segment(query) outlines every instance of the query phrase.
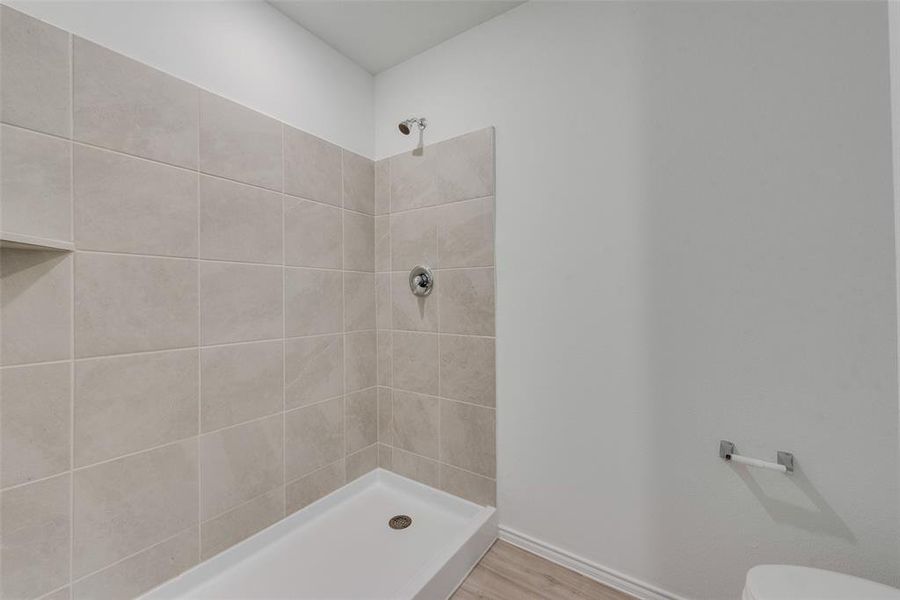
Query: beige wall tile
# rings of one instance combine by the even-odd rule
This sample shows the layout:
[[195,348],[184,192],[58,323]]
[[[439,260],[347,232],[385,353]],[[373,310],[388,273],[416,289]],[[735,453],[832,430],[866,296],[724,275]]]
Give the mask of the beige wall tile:
[[494,269],[462,269],[441,271],[436,276],[435,288],[439,295],[440,327],[442,332],[451,333],[493,336],[495,332]]
[[376,351],[377,355],[377,385],[387,386],[389,387],[393,385],[392,351],[392,331],[381,330],[376,333],[377,343]]
[[485,338],[450,335],[440,335],[440,396],[492,407],[495,405],[496,380],[495,375],[495,343],[493,338]]
[[340,396],[343,392],[344,360],[343,335],[329,335],[285,340],[285,407],[289,409]]
[[337,208],[316,202],[285,196],[284,200],[285,238],[285,261],[286,265],[338,269],[342,268],[343,250],[342,211]]
[[319,468],[344,457],[344,398],[337,398],[290,411],[285,414],[285,476],[288,481],[304,476]]
[[283,467],[284,415],[280,414],[200,436],[201,491],[200,508],[201,521],[209,520],[247,501],[283,485]]
[[345,399],[345,420],[346,453],[351,454],[376,443],[378,438],[377,433],[378,400],[376,387],[348,394]]
[[353,331],[375,329],[375,275],[371,273],[344,272],[344,304],[345,310],[344,319],[345,331]]
[[343,265],[344,269],[359,271],[374,272],[374,217],[363,215],[349,211],[344,211],[343,226],[344,261]]
[[197,257],[197,174],[188,171],[137,158],[75,144],[74,154],[75,239],[79,249],[188,257]]
[[392,324],[391,317],[392,308],[391,299],[391,273],[377,273],[375,277],[376,328],[380,330],[389,330]]
[[282,126],[280,122],[226,99],[201,90],[199,94],[199,168],[202,172],[281,191],[282,181]]
[[487,478],[444,464],[440,464],[440,489],[478,504],[488,506],[496,506],[496,480]]
[[207,176],[201,176],[199,189],[200,209],[200,258],[281,264],[282,260],[282,195],[250,186]]
[[198,425],[199,365],[197,349],[75,361],[75,412],[74,443],[76,468],[183,439],[196,434]]
[[205,560],[221,552],[281,519],[285,514],[285,496],[284,487],[279,487],[263,495],[251,500],[220,516],[205,522],[201,526],[201,560]]
[[439,459],[439,446],[438,442],[439,432],[439,398],[397,390],[393,390],[393,446],[428,458]]
[[192,527],[141,552],[73,584],[73,597],[77,600],[119,600],[138,596],[187,570],[198,562],[199,548],[197,528]]
[[375,386],[377,382],[377,344],[375,331],[365,331],[361,332],[349,333],[345,335],[345,391],[350,392]]
[[0,190],[3,200],[0,218],[4,231],[60,240],[71,240],[71,158],[72,146],[70,142],[4,125],[0,129],[0,168],[2,175]]
[[342,486],[345,482],[345,461],[341,459],[290,483],[286,487],[286,514],[290,514],[305,507]]
[[0,547],[0,592],[3,598],[36,598],[68,583],[71,513],[70,490],[70,474],[64,475],[4,491],[0,496],[0,536],[2,540]]
[[277,338],[282,337],[283,327],[283,284],[281,267],[211,262],[200,262],[200,304],[201,338],[203,345]]
[[0,355],[4,365],[60,360],[70,358],[72,289],[72,254],[5,249],[0,252]]
[[378,442],[389,445],[393,445],[393,416],[392,389],[385,387],[377,387],[377,407],[378,411],[377,418],[377,434]]
[[257,342],[201,349],[201,431],[205,432],[240,423],[282,411],[284,378],[283,367],[283,341],[278,340],[269,342]]
[[390,216],[385,215],[375,217],[374,222],[374,234],[375,272],[387,272],[391,270],[391,250],[390,227]]
[[346,460],[346,472],[347,482],[353,481],[378,467],[378,453],[376,444],[372,444],[366,448],[348,456]]
[[423,209],[390,215],[391,270],[407,273],[416,265],[425,265],[433,268],[437,268],[437,213],[435,209]]
[[438,217],[438,265],[443,268],[494,266],[494,198],[490,197],[445,205],[437,209]]
[[493,409],[447,400],[441,400],[441,408],[440,457],[443,462],[492,478],[496,476],[495,457],[495,413]]
[[405,390],[434,395],[438,394],[438,338],[436,334],[395,331],[393,335],[393,383],[394,387]]
[[198,128],[198,90],[190,84],[75,36],[74,41],[73,93],[74,136],[77,140],[135,155],[190,168],[197,168]]
[[381,468],[390,470],[392,467],[392,448],[387,445],[379,443],[377,446],[378,450],[378,467]]
[[487,128],[426,147],[423,152],[412,151],[391,158],[391,210],[395,211],[493,195],[494,178],[493,129]]
[[197,441],[192,439],[76,471],[74,477],[74,515],[73,578],[83,576],[172,536],[197,522],[198,480]]
[[391,462],[391,470],[398,474],[408,478],[436,488],[439,487],[439,466],[438,462],[394,447],[392,451]]
[[3,58],[0,68],[0,117],[3,121],[31,129],[65,137],[70,136],[70,42],[68,33],[3,5],[0,12],[0,54]]
[[54,475],[70,469],[70,363],[56,363],[46,365],[6,368],[0,374],[0,461],[0,487],[7,487]]
[[342,183],[341,166],[341,148],[307,133],[284,125],[284,181],[286,193],[303,198],[327,203],[336,206],[341,206],[341,187]]
[[341,272],[296,268],[284,269],[286,310],[285,319],[285,334],[290,337],[342,332],[343,326],[343,278]]
[[351,152],[343,150],[343,204],[344,208],[355,210],[370,215],[374,214],[374,163],[369,159]]
[[186,260],[85,253],[78,252],[76,257],[75,302],[75,342],[76,356],[83,357],[194,346],[198,340],[197,291],[197,262]]
[[376,162],[374,166],[374,191],[375,215],[385,215],[390,213],[390,159],[388,158]]
[[[404,272],[391,274],[392,315],[392,325],[395,330],[422,331],[438,332],[438,296],[435,292],[425,297],[415,296],[409,288],[409,274]],[[441,285],[436,276],[435,286]]]

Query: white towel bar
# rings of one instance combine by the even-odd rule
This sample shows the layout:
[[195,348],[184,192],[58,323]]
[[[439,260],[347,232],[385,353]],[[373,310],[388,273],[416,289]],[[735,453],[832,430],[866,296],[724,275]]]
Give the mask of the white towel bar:
[[721,440],[719,450],[719,456],[725,460],[749,466],[763,468],[785,473],[793,473],[794,469],[794,459],[792,453],[781,451],[777,451],[777,462],[774,463],[754,458],[739,455],[735,453],[735,446],[731,441]]

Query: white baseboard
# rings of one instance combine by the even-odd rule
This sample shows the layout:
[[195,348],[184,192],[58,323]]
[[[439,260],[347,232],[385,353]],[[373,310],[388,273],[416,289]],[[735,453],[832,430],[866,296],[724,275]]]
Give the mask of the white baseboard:
[[501,525],[499,529],[499,538],[541,557],[565,567],[603,584],[636,597],[641,600],[688,600],[680,596],[616,571],[591,562],[583,558]]

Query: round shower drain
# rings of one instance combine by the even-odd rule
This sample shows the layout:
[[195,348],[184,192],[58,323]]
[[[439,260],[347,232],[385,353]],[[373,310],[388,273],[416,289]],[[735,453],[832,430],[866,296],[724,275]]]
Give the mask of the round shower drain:
[[404,515],[398,515],[391,518],[388,523],[390,528],[395,529],[404,529],[410,526],[412,521],[411,517]]

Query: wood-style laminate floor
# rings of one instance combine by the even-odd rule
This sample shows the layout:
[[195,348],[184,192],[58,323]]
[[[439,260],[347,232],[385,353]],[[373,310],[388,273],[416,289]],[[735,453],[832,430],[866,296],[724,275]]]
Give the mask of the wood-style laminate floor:
[[498,540],[485,555],[450,600],[635,600],[632,596],[608,587],[568,569],[530,553],[506,542]]

